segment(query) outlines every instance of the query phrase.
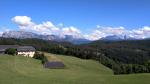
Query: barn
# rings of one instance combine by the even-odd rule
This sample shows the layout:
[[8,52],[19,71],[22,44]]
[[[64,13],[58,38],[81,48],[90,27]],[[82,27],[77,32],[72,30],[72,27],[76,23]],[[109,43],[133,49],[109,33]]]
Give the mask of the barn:
[[44,66],[45,68],[54,69],[61,69],[65,67],[66,66],[62,63],[64,62],[56,61],[49,61],[45,63]]

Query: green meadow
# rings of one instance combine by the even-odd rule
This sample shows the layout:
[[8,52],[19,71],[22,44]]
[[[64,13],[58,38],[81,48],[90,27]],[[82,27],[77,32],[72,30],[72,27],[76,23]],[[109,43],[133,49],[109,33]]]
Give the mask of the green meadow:
[[61,61],[65,64],[65,68],[63,69],[47,69],[43,68],[43,65],[42,65],[40,60],[38,60],[31,58],[19,56],[0,55],[0,84],[150,84],[150,74],[142,73],[144,74],[140,74],[120,75],[113,75],[113,71],[95,61],[91,60],[85,60],[70,56],[66,56],[60,55],[50,54],[46,53],[45,55],[52,59]]

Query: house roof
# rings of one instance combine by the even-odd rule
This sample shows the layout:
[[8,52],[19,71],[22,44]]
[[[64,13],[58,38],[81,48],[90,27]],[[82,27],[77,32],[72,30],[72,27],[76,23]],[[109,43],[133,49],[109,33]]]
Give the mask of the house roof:
[[14,48],[18,50],[16,51],[35,51],[35,48],[31,46],[25,46],[13,45],[0,45],[0,52],[5,52],[5,50],[9,48]]
[[3,52],[7,49],[10,48],[16,48],[20,46],[18,45],[0,45],[0,51]]
[[17,49],[17,51],[21,52],[22,51],[35,51],[35,48],[31,46],[19,46]]
[[49,61],[45,63],[44,66],[45,68],[49,68],[53,69],[58,68],[64,68],[65,66],[62,62],[58,61]]

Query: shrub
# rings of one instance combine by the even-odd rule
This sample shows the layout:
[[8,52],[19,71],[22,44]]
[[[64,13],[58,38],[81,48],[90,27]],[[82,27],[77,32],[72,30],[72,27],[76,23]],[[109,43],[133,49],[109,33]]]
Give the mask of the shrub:
[[16,49],[14,48],[8,48],[7,50],[6,48],[5,54],[14,55],[16,55]]
[[44,54],[44,53],[39,52],[35,52],[34,57],[33,58],[41,60],[42,58],[43,60]]
[[41,60],[42,64],[43,64],[48,61],[44,54],[44,53],[39,52],[35,52],[34,57],[33,58]]

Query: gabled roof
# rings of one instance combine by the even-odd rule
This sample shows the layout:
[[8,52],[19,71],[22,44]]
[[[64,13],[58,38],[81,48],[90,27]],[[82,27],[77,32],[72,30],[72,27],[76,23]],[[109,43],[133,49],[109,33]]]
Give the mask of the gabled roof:
[[0,45],[0,52],[5,52],[5,50],[9,48],[13,48],[18,49],[16,50],[21,52],[22,51],[35,51],[35,48],[31,46],[25,46],[13,45]]
[[65,66],[62,62],[58,61],[49,61],[45,63],[44,66],[46,68],[56,69],[59,68],[64,68]]
[[18,45],[0,45],[0,51],[2,52],[3,50],[3,53],[6,49],[10,48],[14,48],[18,49],[16,48],[20,46]]
[[22,51],[35,51],[35,48],[31,46],[19,46],[17,49],[17,51],[21,52]]

